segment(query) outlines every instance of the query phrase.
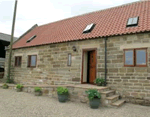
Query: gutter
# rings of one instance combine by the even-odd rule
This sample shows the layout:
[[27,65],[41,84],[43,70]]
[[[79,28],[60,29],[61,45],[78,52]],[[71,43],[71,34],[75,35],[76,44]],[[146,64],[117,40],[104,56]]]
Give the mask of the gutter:
[[108,37],[106,37],[104,38],[105,42],[105,84],[104,84],[106,87],[107,83],[107,41]]

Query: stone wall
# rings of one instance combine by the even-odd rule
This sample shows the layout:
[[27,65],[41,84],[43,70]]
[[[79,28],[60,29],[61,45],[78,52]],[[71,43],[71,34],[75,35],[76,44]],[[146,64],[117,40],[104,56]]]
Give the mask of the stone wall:
[[[97,54],[97,61],[99,61],[97,65],[97,69],[99,70],[100,63],[102,63],[104,58],[104,39],[95,39],[91,40],[79,41],[64,43],[53,44],[47,45],[34,47],[18,49],[17,50],[13,50],[12,63],[11,77],[14,78],[17,83],[28,84],[47,84],[51,85],[56,84],[54,85],[63,84],[79,84],[81,83],[82,53],[82,49],[91,48],[97,48],[98,53]],[[33,55],[37,54],[37,67],[35,68],[31,68],[27,67],[27,63],[28,55]],[[22,63],[21,67],[14,67],[14,64],[15,56],[22,56]],[[72,59],[71,66],[67,66],[68,53],[71,53],[72,57]],[[5,76],[6,78],[7,68],[8,51],[6,55],[5,68]],[[73,44],[74,45],[75,45],[77,49],[75,53],[72,49]],[[97,78],[100,74],[100,72],[97,72]],[[100,56],[101,54],[101,58],[100,60]]]
[[[56,84],[54,85],[63,84],[81,84],[82,58],[82,49],[91,48],[97,48],[97,77],[104,77],[104,71],[105,66],[104,59],[105,58],[104,51],[105,44],[104,43],[104,39],[98,38],[99,39],[94,39],[78,41],[63,43],[53,44],[41,46],[32,47],[13,50],[12,65],[11,75],[15,80],[16,82],[24,84],[47,84],[51,85]],[[108,50],[107,55],[108,61],[107,59],[108,70],[107,68],[108,73],[107,78],[108,84],[112,89],[116,89],[118,94],[122,95],[127,101],[135,103],[139,103],[150,98],[150,33],[143,33],[141,34],[134,34],[121,36],[109,37],[107,43]],[[147,47],[147,63],[147,67],[124,67],[123,58],[123,53],[124,53],[123,49],[132,48],[144,48]],[[37,54],[37,68],[27,68],[27,57],[32,54]],[[14,56],[22,56],[22,64],[21,68],[19,67],[14,67]],[[69,52],[72,56],[72,62],[71,66],[67,66],[67,58]],[[72,47],[74,44],[77,48],[77,52],[73,52]],[[5,70],[7,74],[7,62],[5,62]],[[8,54],[6,58],[8,59]]]
[[[68,101],[74,102],[89,103],[89,100],[87,94],[84,92],[86,91],[90,88],[88,86],[82,87],[84,86],[68,85],[24,85],[23,92],[30,93],[34,94],[34,88],[36,87],[40,87],[42,90],[42,95],[51,97],[52,98],[56,98],[56,99],[58,98],[57,91],[57,87],[65,87],[67,88],[69,93],[68,97]],[[94,87],[99,93],[109,90],[109,88],[107,87]],[[101,99],[100,99],[102,107],[103,106],[110,106],[106,104],[105,103],[105,99],[106,99],[101,93]],[[16,89],[16,85],[10,84],[9,85],[9,89],[17,90]],[[2,87],[2,85],[4,84],[0,84],[1,89]]]

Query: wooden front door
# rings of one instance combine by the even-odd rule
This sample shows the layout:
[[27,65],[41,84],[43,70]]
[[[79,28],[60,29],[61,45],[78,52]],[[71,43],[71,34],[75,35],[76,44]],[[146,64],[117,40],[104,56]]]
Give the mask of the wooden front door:
[[89,54],[89,81],[91,84],[95,82],[94,81],[96,78],[96,51],[94,50],[92,51],[90,51]]

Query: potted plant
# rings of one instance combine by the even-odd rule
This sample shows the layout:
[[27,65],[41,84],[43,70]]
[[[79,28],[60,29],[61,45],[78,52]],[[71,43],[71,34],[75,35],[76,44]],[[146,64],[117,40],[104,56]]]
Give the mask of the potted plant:
[[59,102],[66,102],[68,98],[68,89],[67,88],[59,87],[58,86],[57,91]]
[[96,82],[97,86],[104,86],[105,82],[106,81],[102,78],[96,78],[94,81],[95,84]]
[[42,91],[40,90],[43,90],[39,87],[36,87],[34,88],[35,96],[41,96],[42,95]]
[[3,84],[2,88],[3,86],[3,89],[8,89],[10,87],[6,84],[7,83]]
[[23,85],[19,84],[17,84],[16,89],[17,92],[21,92],[23,88]]
[[97,109],[99,107],[101,95],[100,94],[96,89],[89,89],[88,91],[84,91],[88,94],[88,97],[90,102],[89,103],[91,108],[93,109]]

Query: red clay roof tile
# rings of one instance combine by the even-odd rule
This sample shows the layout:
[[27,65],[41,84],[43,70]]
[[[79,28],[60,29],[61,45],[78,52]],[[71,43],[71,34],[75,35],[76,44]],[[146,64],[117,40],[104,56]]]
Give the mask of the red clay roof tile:
[[[119,35],[135,33],[140,32],[150,31],[150,1],[146,1],[142,2],[138,2],[121,6],[104,10],[99,11],[86,14],[70,18],[55,22],[45,25],[37,27],[28,33],[15,43],[14,42],[13,48],[19,48],[33,46],[46,44],[63,42],[68,41],[80,40],[92,38]],[[136,17],[139,16],[139,21],[138,26],[134,27],[130,27],[126,28],[126,26],[128,18],[132,17]],[[96,24],[92,32],[84,34],[82,33],[86,26],[91,23],[95,23]],[[36,35],[38,36],[29,43],[25,43],[31,36]]]

